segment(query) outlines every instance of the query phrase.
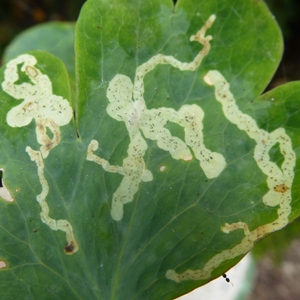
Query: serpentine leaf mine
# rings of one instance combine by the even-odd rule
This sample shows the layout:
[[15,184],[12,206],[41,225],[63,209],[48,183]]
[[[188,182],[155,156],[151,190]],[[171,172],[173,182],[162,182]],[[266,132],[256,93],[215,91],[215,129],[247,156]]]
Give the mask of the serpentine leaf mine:
[[[110,81],[107,92],[107,97],[110,102],[106,110],[110,116],[118,121],[123,121],[128,131],[130,142],[127,151],[128,155],[123,161],[123,166],[112,166],[105,160],[94,154],[98,147],[98,141],[92,140],[88,148],[87,160],[94,161],[102,166],[105,171],[109,172],[118,173],[124,176],[119,186],[113,195],[111,211],[112,218],[118,221],[122,219],[123,215],[123,205],[132,201],[138,189],[141,182],[153,181],[153,175],[146,167],[144,156],[148,147],[144,137],[156,141],[158,147],[170,153],[173,159],[186,161],[190,161],[193,157],[190,148],[191,148],[201,167],[207,178],[215,178],[222,172],[226,165],[226,162],[222,154],[210,150],[205,147],[202,133],[204,112],[198,105],[184,105],[177,111],[171,108],[162,107],[157,109],[147,109],[144,98],[144,77],[158,65],[163,64],[168,64],[182,71],[195,71],[199,66],[205,56],[209,53],[211,36],[205,36],[206,32],[212,25],[215,19],[215,15],[211,15],[205,24],[195,35],[191,36],[190,40],[195,41],[203,45],[202,49],[197,55],[191,63],[178,61],[175,57],[161,54],[156,55],[141,65],[137,67],[133,84],[128,76],[118,74]],[[185,142],[177,137],[171,135],[170,131],[165,127],[168,121],[178,124],[184,128],[185,136]]]
[[[223,112],[226,118],[240,129],[246,132],[248,136],[256,142],[254,153],[254,159],[261,170],[267,177],[267,183],[269,190],[264,196],[262,200],[265,205],[270,206],[279,206],[277,210],[278,218],[271,223],[260,226],[252,231],[249,230],[248,225],[244,222],[239,222],[230,224],[225,223],[221,230],[227,234],[234,230],[242,229],[245,236],[240,243],[230,249],[225,250],[212,257],[201,269],[195,270],[187,270],[179,275],[175,270],[168,270],[166,274],[166,278],[179,282],[185,280],[197,280],[206,279],[210,277],[212,271],[225,261],[247,253],[253,246],[255,241],[260,239],[267,234],[279,230],[288,224],[288,217],[291,211],[291,189],[294,176],[294,169],[296,162],[296,156],[292,146],[291,140],[283,128],[279,128],[270,133],[262,129],[259,129],[255,120],[240,111],[230,90],[230,85],[218,70],[208,72],[204,79],[207,84],[215,86],[215,96],[217,101],[221,103]],[[279,142],[280,151],[284,159],[280,169],[276,164],[270,160],[269,153],[270,149]]]
[[[36,196],[41,208],[41,220],[53,230],[63,230],[66,234],[67,243],[64,250],[66,254],[73,254],[78,250],[78,246],[73,234],[72,226],[67,220],[55,220],[49,216],[49,208],[46,200],[49,190],[49,186],[44,174],[44,164],[43,159],[47,158],[51,150],[59,144],[61,140],[60,126],[68,124],[73,116],[72,109],[68,101],[61,96],[54,95],[52,89],[52,83],[49,77],[41,72],[36,66],[37,60],[33,55],[23,54],[12,60],[7,63],[2,84],[3,90],[13,98],[18,100],[23,99],[22,103],[12,108],[6,115],[7,124],[12,127],[22,127],[28,125],[34,118],[36,125],[36,134],[38,143],[41,145],[40,151],[35,151],[29,146],[26,147],[26,151],[29,155],[31,160],[35,162],[38,169],[37,171],[40,183],[42,187],[42,193]],[[31,82],[16,83],[20,79],[18,73],[18,65],[22,65],[21,69],[28,77]],[[0,191],[0,196],[8,201],[13,201],[4,184]],[[54,138],[50,138],[47,134],[47,127],[52,133]]]
[[[34,56],[27,54],[23,54],[12,60],[7,63],[2,84],[3,90],[12,97],[18,100],[23,99],[22,103],[12,108],[7,114],[6,119],[9,126],[14,127],[22,127],[28,125],[35,118],[37,141],[41,146],[40,151],[45,159],[49,154],[49,151],[59,144],[61,137],[59,126],[67,125],[73,116],[72,109],[68,101],[62,97],[53,94],[51,81],[47,75],[43,74],[34,65],[38,62]],[[25,82],[21,84],[15,84],[19,80],[18,67],[22,63],[21,71],[27,75],[32,83]],[[53,139],[50,139],[46,132],[47,126],[53,134]]]

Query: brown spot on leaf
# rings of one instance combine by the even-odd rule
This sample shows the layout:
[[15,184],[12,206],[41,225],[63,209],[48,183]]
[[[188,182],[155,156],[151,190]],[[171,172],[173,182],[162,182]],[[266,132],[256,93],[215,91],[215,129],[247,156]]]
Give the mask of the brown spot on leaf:
[[274,188],[275,191],[278,192],[285,193],[289,188],[284,184],[279,184],[281,185],[276,185]]
[[32,77],[36,77],[38,74],[38,72],[34,67],[30,66],[26,66],[25,71],[26,69],[26,74],[27,72],[28,76]]
[[54,143],[53,142],[49,142],[51,143],[47,143],[45,146],[45,148],[48,152],[49,151],[52,149]]
[[64,250],[64,252],[68,255],[73,255],[78,249],[76,242],[75,243],[73,242],[70,243],[65,245]]
[[30,102],[26,103],[26,104],[22,106],[22,111],[23,109],[25,113],[26,112],[30,111],[35,108],[36,104],[32,102]]

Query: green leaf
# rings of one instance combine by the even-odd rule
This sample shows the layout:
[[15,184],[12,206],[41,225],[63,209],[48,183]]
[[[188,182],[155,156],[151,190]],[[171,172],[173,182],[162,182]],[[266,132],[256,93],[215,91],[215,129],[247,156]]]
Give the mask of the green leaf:
[[[8,55],[10,60],[0,71],[1,90],[0,135],[1,200],[0,205],[0,289],[3,300],[22,296],[26,299],[173,299],[221,275],[235,264],[262,238],[286,225],[300,214],[298,165],[299,149],[298,101],[300,90],[299,82],[288,84],[260,96],[270,80],[280,60],[282,49],[281,34],[265,4],[260,1],[223,1],[221,5],[210,1],[179,1],[174,8],[172,1],[120,1],[88,0],[82,10],[75,29],[76,97],[72,93],[72,69],[65,53],[58,55],[66,64],[51,54],[33,49],[50,50],[48,46],[22,50],[25,54]],[[61,49],[54,47],[51,53]]]

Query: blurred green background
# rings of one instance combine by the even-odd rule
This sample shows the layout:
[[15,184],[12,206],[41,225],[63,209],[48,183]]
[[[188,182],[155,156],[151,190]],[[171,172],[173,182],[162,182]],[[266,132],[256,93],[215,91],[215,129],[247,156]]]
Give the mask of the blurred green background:
[[[75,21],[85,0],[1,0],[0,5],[0,58],[5,48],[16,35],[22,31],[28,28],[41,23],[51,21]],[[285,43],[285,50],[282,62],[274,79],[271,84],[271,87],[287,81],[296,80],[300,79],[300,40],[298,36],[300,31],[300,0],[266,0],[267,3],[283,31]]]
[[[13,39],[17,35],[24,30],[38,24],[51,21],[75,21],[78,17],[80,10],[85,0],[1,0],[0,5],[0,57],[1,59],[5,48]],[[268,89],[292,80],[300,80],[300,40],[299,36],[300,28],[300,0],[266,0],[267,4],[274,15],[282,30],[284,38],[285,49],[282,61],[273,79],[269,84]],[[261,257],[267,254],[272,257],[275,261],[280,262],[282,256],[285,250],[293,239],[300,236],[300,220],[298,219],[287,227],[286,229],[270,236],[256,246],[254,252],[255,257]],[[0,65],[2,65],[2,60],[0,59]]]
[[78,17],[81,8],[85,0],[0,0],[0,57],[2,57],[4,49],[11,41],[14,37],[24,30],[38,24],[51,21],[76,21]]

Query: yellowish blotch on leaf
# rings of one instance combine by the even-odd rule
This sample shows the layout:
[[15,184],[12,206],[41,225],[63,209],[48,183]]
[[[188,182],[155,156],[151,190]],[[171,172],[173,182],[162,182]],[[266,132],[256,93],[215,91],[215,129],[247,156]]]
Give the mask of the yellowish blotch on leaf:
[[0,269],[3,269],[7,267],[7,265],[5,261],[1,260],[0,261]]
[[162,165],[159,167],[160,172],[164,172],[166,170],[166,166]]

